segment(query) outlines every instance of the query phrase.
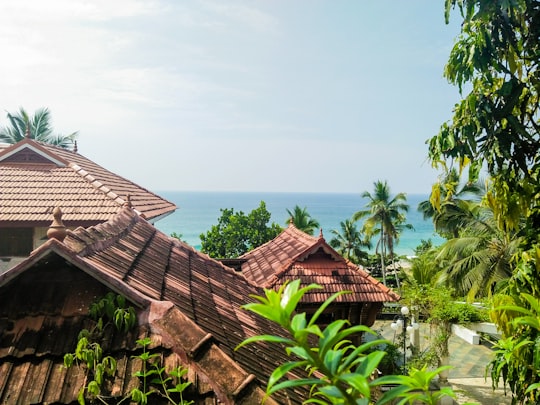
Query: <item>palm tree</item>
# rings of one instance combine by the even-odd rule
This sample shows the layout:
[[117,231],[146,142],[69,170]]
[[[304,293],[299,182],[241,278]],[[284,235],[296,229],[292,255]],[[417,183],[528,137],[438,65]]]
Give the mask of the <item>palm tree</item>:
[[485,185],[480,181],[473,183],[468,182],[461,185],[460,177],[460,173],[453,167],[449,169],[445,169],[444,177],[439,182],[433,185],[430,199],[419,203],[417,210],[423,214],[424,219],[432,219],[436,232],[444,238],[457,238],[460,229],[469,213],[466,207],[467,202],[474,201],[480,201],[486,190]]
[[364,236],[362,232],[358,230],[353,220],[349,219],[340,222],[341,232],[335,229],[330,232],[335,236],[329,242],[332,247],[345,258],[359,265],[363,260],[368,258],[368,253],[361,249],[364,247],[370,250],[371,244]]
[[[376,246],[376,253],[380,254],[381,262],[381,270],[383,278],[383,282],[386,286],[386,275],[385,258],[389,255],[393,262],[394,254],[394,246],[398,242],[400,232],[406,228],[412,228],[412,225],[405,223],[406,217],[404,213],[408,212],[409,207],[406,203],[406,193],[399,193],[392,198],[389,187],[386,181],[376,181],[374,184],[374,194],[367,191],[362,193],[362,197],[369,200],[366,206],[369,209],[356,212],[353,216],[354,222],[365,217],[364,228],[365,232],[368,237],[378,235],[379,239]],[[399,288],[399,277],[395,277]]]
[[456,289],[458,294],[467,295],[469,299],[490,295],[512,275],[513,268],[511,263],[519,249],[521,238],[512,232],[505,232],[504,227],[499,224],[495,217],[493,207],[488,204],[469,202],[468,207],[469,213],[467,222],[463,223],[458,237],[450,239],[441,245],[436,259],[442,267],[447,283]]
[[315,230],[320,228],[319,222],[310,216],[305,206],[303,209],[296,205],[292,212],[287,208],[287,212],[289,215],[289,220],[288,222],[292,221],[296,228],[310,235],[313,235]]
[[72,146],[79,132],[74,132],[68,135],[54,134],[51,125],[51,118],[50,111],[46,108],[38,109],[31,117],[22,106],[16,114],[7,113],[7,117],[9,121],[10,125],[0,129],[0,141],[12,144],[14,144],[22,140],[27,136],[34,140],[58,146],[66,149]]

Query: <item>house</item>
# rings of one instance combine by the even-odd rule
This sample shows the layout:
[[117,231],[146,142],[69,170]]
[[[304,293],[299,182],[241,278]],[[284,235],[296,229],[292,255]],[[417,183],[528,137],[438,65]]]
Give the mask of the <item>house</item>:
[[[235,351],[236,346],[249,336],[269,333],[279,335],[283,333],[276,325],[240,307],[251,300],[250,295],[262,295],[262,290],[248,282],[243,275],[181,242],[162,233],[127,204],[110,220],[90,227],[65,230],[58,210],[47,240],[20,263],[0,275],[0,403],[77,403],[77,396],[87,377],[85,366],[77,365],[67,368],[63,366],[63,354],[74,352],[79,332],[90,323],[88,307],[109,292],[122,295],[136,310],[139,327],[128,333],[108,335],[104,347],[118,364],[116,377],[107,381],[106,392],[109,403],[115,403],[127,396],[136,383],[133,373],[141,369],[136,357],[140,350],[135,343],[139,337],[151,337],[153,350],[167,366],[181,364],[189,369],[188,379],[192,382],[187,399],[193,399],[196,404],[261,404],[265,383],[275,367],[288,361],[285,352],[275,346],[262,343],[250,345]],[[308,395],[304,388],[298,388],[293,391],[283,392],[265,403],[299,403]]]
[[[58,206],[62,208],[64,223],[70,228],[91,226],[112,219],[125,202],[129,199],[134,209],[152,223],[174,212],[176,206],[151,192],[103,168],[81,155],[76,150],[71,151],[26,138],[14,145],[0,144],[0,257],[5,262],[12,257],[26,257],[45,240],[53,209]],[[8,268],[12,263],[4,264],[4,268]]]
[[336,319],[347,319],[354,325],[362,324],[368,326],[372,325],[384,302],[394,302],[400,300],[400,296],[371,276],[360,267],[345,259],[326,242],[322,234],[317,237],[306,234],[290,223],[288,227],[274,239],[242,255],[237,261],[237,266],[245,277],[256,285],[265,288],[277,288],[288,281],[300,279],[302,287],[314,283],[318,284],[323,288],[309,291],[298,306],[308,314],[313,314],[323,302],[338,291],[349,291],[350,293],[339,296],[320,318],[321,323],[329,323]]

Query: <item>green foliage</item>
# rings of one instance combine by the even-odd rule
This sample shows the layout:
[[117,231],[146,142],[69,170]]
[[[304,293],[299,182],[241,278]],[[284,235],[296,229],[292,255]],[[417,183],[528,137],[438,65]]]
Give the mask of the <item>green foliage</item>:
[[68,148],[72,146],[78,134],[77,132],[66,135],[54,134],[52,129],[50,111],[46,108],[38,109],[32,117],[21,107],[16,114],[7,113],[7,117],[10,125],[0,128],[0,142],[5,142],[14,144],[24,139],[29,131],[30,138],[38,141],[55,145],[64,148]]
[[[280,287],[279,291],[265,290],[265,297],[254,296],[257,302],[245,305],[244,308],[276,323],[282,327],[289,333],[290,337],[267,335],[254,336],[245,340],[237,348],[258,341],[281,344],[292,360],[278,366],[270,376],[267,387],[267,396],[279,390],[303,386],[310,387],[311,396],[304,403],[327,404],[344,404],[351,405],[368,404],[375,400],[377,404],[385,404],[395,399],[401,399],[403,404],[414,400],[429,404],[435,394],[429,393],[429,383],[440,370],[430,373],[425,370],[413,371],[410,376],[375,378],[376,370],[386,353],[374,349],[379,345],[388,345],[387,341],[380,339],[369,341],[358,346],[352,345],[350,338],[360,333],[375,333],[363,325],[350,326],[346,320],[336,320],[321,330],[317,324],[318,317],[335,299],[346,292],[337,292],[322,305],[308,322],[305,313],[295,313],[297,305],[305,293],[320,287],[314,284],[300,289],[300,281],[296,280]],[[383,384],[395,383],[399,385],[380,398],[375,398],[374,393]],[[307,372],[305,377],[286,379],[287,374],[295,370]],[[452,395],[451,391],[445,390],[442,395]]]
[[[84,329],[79,334],[79,339],[74,353],[65,353],[64,358],[64,365],[67,369],[75,364],[84,366],[86,370],[86,383],[80,390],[78,396],[78,404],[84,405],[88,399],[106,403],[105,382],[115,377],[117,366],[116,360],[111,356],[104,356],[101,343],[105,336],[105,330],[110,327],[114,327],[118,332],[127,333],[135,327],[137,320],[134,308],[127,305],[125,297],[109,292],[106,296],[92,304],[89,309],[89,315],[95,322],[91,330]],[[150,338],[136,340],[143,350],[141,354],[133,357],[138,358],[142,364],[142,370],[135,371],[133,375],[142,381],[142,390],[138,387],[133,388],[128,396],[119,402],[129,399],[137,404],[146,405],[150,395],[155,394],[164,397],[171,404],[191,405],[194,401],[184,401],[183,396],[184,391],[189,387],[190,382],[182,381],[188,370],[180,366],[167,372],[161,365],[161,353],[150,353],[147,349],[151,342]],[[174,400],[173,396],[179,398]]]
[[267,211],[265,201],[261,201],[259,207],[253,210],[246,216],[242,211],[236,212],[232,209],[221,209],[221,216],[218,220],[218,224],[213,226],[207,233],[200,235],[201,243],[201,251],[215,258],[235,258],[263,244],[276,237],[282,230],[280,226],[274,223],[267,225],[271,218],[271,214]]
[[448,342],[451,336],[451,324],[457,316],[456,311],[447,308],[454,308],[453,290],[443,286],[439,285],[434,286],[418,284],[414,284],[407,287],[405,301],[409,306],[416,317],[425,319],[430,324],[433,329],[430,344],[430,350],[438,356],[438,362],[441,363],[444,357],[448,357],[449,353],[448,348]]
[[183,241],[183,234],[175,232],[174,232],[170,234],[171,237],[180,240],[178,241]]
[[[185,367],[179,366],[167,372],[161,364],[161,354],[148,352],[148,347],[151,343],[151,338],[137,339],[137,343],[143,348],[143,352],[139,355],[134,357],[142,361],[142,370],[136,371],[133,375],[139,378],[142,382],[142,389],[138,388],[132,389],[130,396],[131,401],[142,405],[146,405],[150,396],[154,394],[164,397],[168,403],[176,405],[190,405],[195,401],[188,401],[183,398],[184,391],[192,384],[188,381],[183,381],[188,371]],[[177,395],[178,399],[172,397]]]
[[416,256],[411,261],[411,268],[407,271],[403,271],[404,282],[405,286],[423,286],[440,284],[438,274],[440,270],[436,261],[436,257],[438,250],[432,246],[431,240],[426,241],[422,240],[420,245],[415,250]]
[[483,312],[478,309],[471,304],[455,302],[451,302],[444,305],[438,306],[433,310],[432,317],[450,322],[454,324],[463,324],[486,321],[486,316],[483,316]]
[[367,264],[368,254],[369,253],[362,248],[370,249],[371,245],[365,236],[362,230],[358,230],[355,223],[351,218],[340,222],[341,231],[333,229],[331,232],[333,236],[329,243],[339,253],[345,258],[356,264]]
[[508,296],[501,300],[504,304],[496,305],[493,310],[493,316],[499,325],[504,323],[504,338],[499,340],[494,346],[494,357],[488,367],[493,381],[494,387],[498,385],[498,381],[502,378],[504,385],[508,384],[512,392],[513,398],[512,403],[538,403],[540,399],[540,298],[527,293],[523,293],[518,297],[513,298]]
[[76,348],[74,353],[65,353],[64,358],[64,366],[69,368],[75,363],[86,366],[87,382],[79,391],[78,400],[79,404],[83,405],[87,397],[100,399],[105,381],[115,375],[117,367],[116,360],[111,356],[105,356],[100,342],[104,338],[105,330],[110,326],[126,333],[136,325],[137,319],[133,307],[128,306],[124,297],[109,292],[105,297],[92,304],[89,309],[89,315],[95,322],[91,330],[84,329],[80,332]]
[[[386,181],[376,181],[374,184],[374,189],[373,193],[366,191],[361,196],[368,199],[367,209],[356,212],[353,216],[354,222],[365,217],[364,226],[364,232],[368,238],[378,235],[379,239],[376,245],[376,253],[380,253],[383,282],[386,286],[386,273],[385,261],[388,255],[392,261],[394,257],[394,245],[398,243],[400,234],[405,229],[412,229],[412,225],[406,223],[406,217],[409,207],[406,203],[406,193],[399,193],[392,197],[390,189]],[[396,278],[399,289],[399,278]]]
[[289,214],[289,219],[286,224],[292,221],[295,227],[300,230],[310,235],[313,235],[315,230],[321,227],[320,226],[319,222],[310,215],[307,211],[307,207],[301,208],[297,204],[292,211],[287,209],[288,216]]
[[385,393],[380,399],[378,403],[388,403],[397,399],[396,405],[401,405],[419,403],[434,405],[438,404],[444,397],[455,397],[455,395],[450,387],[443,387],[438,390],[431,390],[431,382],[440,372],[452,368],[449,366],[440,367],[435,370],[428,370],[425,366],[420,369],[412,368],[408,375],[402,375],[384,376],[379,379],[379,384],[396,384],[398,387]]
[[[429,141],[429,153],[434,166],[449,161],[467,169],[470,182],[477,179],[481,167],[486,167],[493,183],[485,199],[493,214],[493,221],[504,237],[489,241],[485,246],[494,245],[496,249],[473,250],[468,256],[472,261],[481,252],[484,258],[491,254],[492,271],[510,270],[511,277],[495,290],[500,293],[495,298],[511,304],[494,311],[493,318],[503,333],[503,338],[498,344],[495,358],[491,365],[494,384],[498,384],[497,376],[502,376],[512,390],[513,403],[537,403],[538,372],[534,365],[537,357],[536,347],[539,336],[532,315],[520,316],[517,307],[535,311],[535,306],[526,297],[540,297],[540,231],[540,137],[538,119],[540,103],[539,69],[540,53],[540,2],[532,0],[493,1],[489,0],[446,0],[446,16],[448,20],[452,8],[459,9],[462,21],[461,33],[452,50],[444,75],[461,89],[469,89],[455,108],[452,120],[442,125],[439,133]],[[457,247],[472,246],[463,241]],[[520,317],[520,323],[512,322]]]

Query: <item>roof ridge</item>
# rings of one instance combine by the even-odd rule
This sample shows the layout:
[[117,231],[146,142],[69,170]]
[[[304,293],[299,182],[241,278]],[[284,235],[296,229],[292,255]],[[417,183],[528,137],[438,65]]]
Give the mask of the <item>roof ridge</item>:
[[[83,155],[72,151],[67,149],[57,147],[54,145],[45,144],[44,147],[49,148],[54,148],[63,153],[69,153],[70,155],[74,155],[79,159],[86,161],[93,165],[98,166],[100,170],[102,170],[128,183],[137,188],[173,205],[175,205],[172,202],[160,196],[144,187],[137,184],[123,176],[112,172],[109,170],[97,164],[97,163]],[[107,187],[97,180],[79,165],[72,160],[67,161],[69,167],[73,166],[83,171],[88,175],[94,179],[92,180],[106,189],[113,194],[119,196],[113,192]],[[67,160],[64,157],[63,160]],[[107,192],[104,193],[107,195]]]
[[103,250],[111,246],[130,231],[139,221],[141,217],[131,208],[127,206],[123,208],[110,220],[87,228],[79,227],[73,231],[69,231],[64,243],[78,255],[84,257],[94,252]]
[[127,202],[127,196],[125,196],[125,199],[121,197],[110,189],[88,172],[80,166],[73,162],[69,162],[68,166],[72,169],[85,180],[89,182],[93,187],[102,192],[108,197],[112,199],[116,203],[117,203],[121,206]]
[[319,238],[316,238],[300,230],[290,221],[288,227],[282,229],[280,233],[270,240],[255,248],[239,256],[239,259],[249,255],[250,257],[256,250],[261,250],[265,247],[272,244],[276,239],[283,238],[283,234],[290,231],[306,240],[306,241],[317,242]]
[[305,239],[312,240],[316,242],[320,239],[320,237],[316,237],[305,232],[301,230],[294,225],[294,223],[290,222],[287,228],[284,229],[284,231],[290,231],[304,238]]

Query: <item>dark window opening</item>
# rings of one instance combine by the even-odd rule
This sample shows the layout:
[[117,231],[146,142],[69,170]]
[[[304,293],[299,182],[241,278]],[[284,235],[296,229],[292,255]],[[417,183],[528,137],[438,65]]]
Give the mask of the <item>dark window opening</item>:
[[33,248],[33,228],[0,228],[0,256],[8,257],[13,256],[28,256]]

